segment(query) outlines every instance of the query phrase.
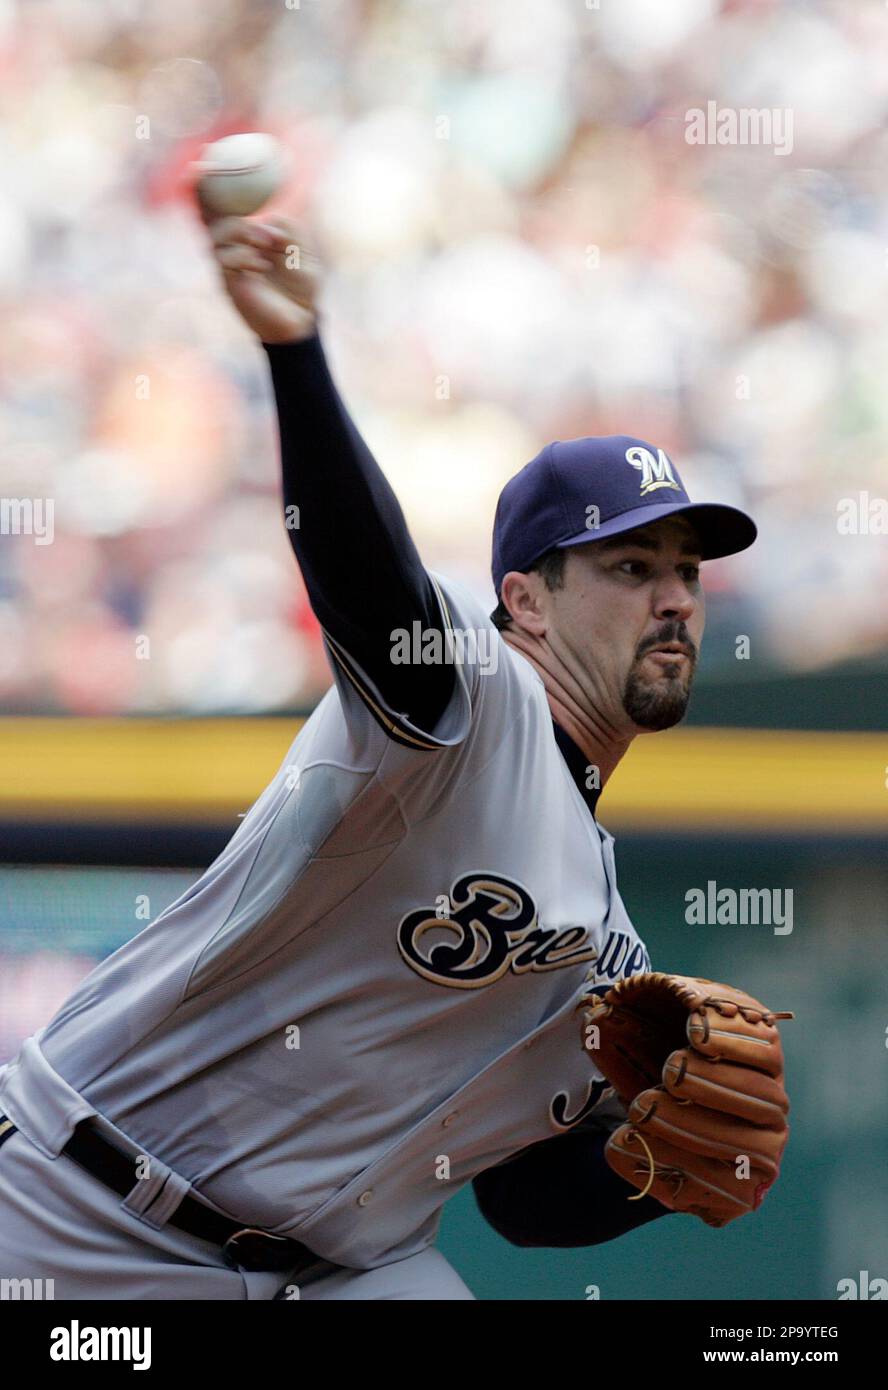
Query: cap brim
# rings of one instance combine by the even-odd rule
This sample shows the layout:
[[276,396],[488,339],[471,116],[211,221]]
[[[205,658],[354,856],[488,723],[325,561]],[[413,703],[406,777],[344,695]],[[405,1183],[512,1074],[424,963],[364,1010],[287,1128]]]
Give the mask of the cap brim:
[[666,517],[689,514],[701,542],[701,559],[710,560],[737,553],[751,546],[757,537],[757,527],[748,515],[736,508],[724,504],[708,503],[664,503],[640,506],[559,543],[557,549],[592,543],[636,529]]

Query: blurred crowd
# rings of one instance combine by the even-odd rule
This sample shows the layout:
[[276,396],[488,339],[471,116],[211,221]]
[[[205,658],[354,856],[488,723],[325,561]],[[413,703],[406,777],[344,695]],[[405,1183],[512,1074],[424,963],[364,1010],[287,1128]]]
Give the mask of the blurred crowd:
[[[0,542],[0,708],[94,714],[308,708],[330,683],[323,648],[280,518],[275,417],[265,355],[225,298],[188,190],[189,166],[205,142],[239,130],[270,130],[288,149],[287,183],[268,208],[301,218],[329,264],[323,340],[346,404],[398,493],[425,562],[495,603],[488,570],[491,521],[500,486],[551,438],[632,433],[667,449],[693,497],[739,503],[760,521],[760,539],[751,552],[705,567],[712,623],[704,668],[734,671],[735,636],[747,634],[756,669],[808,669],[884,652],[888,628],[886,540],[878,528],[888,442],[888,180],[888,6],[832,0],[447,0],[216,0],[206,7],[166,0],[0,0],[0,497],[51,501],[52,535],[14,534],[9,508]],[[689,111],[781,112],[783,143],[749,140],[690,142]],[[859,525],[838,527],[842,499],[853,499]]]

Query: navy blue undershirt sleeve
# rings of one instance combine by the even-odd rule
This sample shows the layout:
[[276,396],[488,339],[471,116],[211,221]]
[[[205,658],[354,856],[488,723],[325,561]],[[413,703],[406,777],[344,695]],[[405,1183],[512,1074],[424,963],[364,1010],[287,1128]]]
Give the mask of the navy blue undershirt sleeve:
[[526,1247],[578,1247],[602,1243],[661,1216],[673,1213],[650,1195],[630,1202],[638,1191],[612,1170],[603,1155],[608,1133],[580,1127],[538,1143],[501,1164],[482,1172],[472,1182],[481,1214],[498,1233],[513,1244]]
[[456,681],[453,664],[392,664],[392,631],[420,622],[423,631],[442,630],[442,617],[432,580],[423,566],[393,490],[350,417],[333,382],[318,333],[307,339],[283,344],[262,344],[268,357],[277,410],[285,508],[299,523],[286,531],[302,572],[311,606],[323,628],[368,675],[390,708],[430,734],[450,701]]

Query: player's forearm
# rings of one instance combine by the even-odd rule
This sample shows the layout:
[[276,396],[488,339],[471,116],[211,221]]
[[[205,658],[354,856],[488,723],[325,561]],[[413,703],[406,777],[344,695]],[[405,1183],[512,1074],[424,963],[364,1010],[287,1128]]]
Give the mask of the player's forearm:
[[392,632],[419,622],[425,631],[441,626],[434,588],[416,550],[394,492],[349,415],[332,379],[319,335],[292,343],[263,345],[269,359],[278,414],[284,499],[288,518],[288,534],[301,569],[312,607],[323,627],[366,672],[389,704],[429,730],[447,705],[453,688],[453,667],[446,665],[417,667],[391,663]]
[[611,1170],[603,1154],[608,1135],[597,1131],[577,1129],[534,1145],[518,1156],[479,1175],[472,1184],[482,1215],[498,1233],[515,1245],[527,1247],[580,1247],[605,1242],[670,1211],[650,1196],[629,1202],[638,1192]]

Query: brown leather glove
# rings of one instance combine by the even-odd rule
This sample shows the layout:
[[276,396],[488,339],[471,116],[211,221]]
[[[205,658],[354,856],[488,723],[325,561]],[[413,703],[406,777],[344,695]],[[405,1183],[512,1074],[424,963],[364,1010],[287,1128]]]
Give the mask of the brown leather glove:
[[628,1121],[613,1133],[604,1150],[609,1164],[621,1177],[673,1210],[696,1214],[709,1226],[719,1227],[759,1206],[776,1177],[789,1132],[786,1117],[790,1105],[783,1084],[784,1063],[780,1036],[774,1021],[794,1017],[790,1012],[774,1013],[740,989],[699,979],[651,971],[622,979],[596,1005],[587,1000],[581,1007],[584,1018],[583,1043],[591,1059],[628,1109]]

